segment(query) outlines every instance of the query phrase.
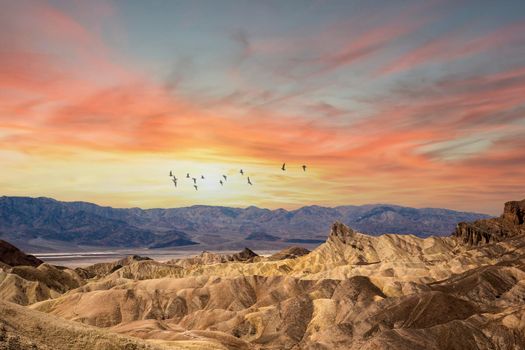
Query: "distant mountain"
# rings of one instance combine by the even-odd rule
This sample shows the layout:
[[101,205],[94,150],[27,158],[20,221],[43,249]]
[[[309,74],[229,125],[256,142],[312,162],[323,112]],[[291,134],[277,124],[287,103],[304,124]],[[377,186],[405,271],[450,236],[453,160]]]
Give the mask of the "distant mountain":
[[41,246],[45,243],[71,246],[138,247],[163,248],[197,245],[201,247],[220,249],[236,249],[243,246],[276,248],[291,243],[315,244],[324,241],[326,228],[336,221],[343,222],[358,231],[374,235],[385,233],[408,233],[422,237],[432,235],[450,235],[458,222],[490,218],[488,215],[430,208],[418,209],[383,204],[375,205],[327,207],[309,206],[290,211],[282,209],[272,210],[250,207],[244,209],[216,206],[196,206],[181,208],[143,210],[138,208],[121,209],[101,206],[84,202],[61,202],[50,198],[10,197],[0,197],[0,238],[8,240],[24,248]]

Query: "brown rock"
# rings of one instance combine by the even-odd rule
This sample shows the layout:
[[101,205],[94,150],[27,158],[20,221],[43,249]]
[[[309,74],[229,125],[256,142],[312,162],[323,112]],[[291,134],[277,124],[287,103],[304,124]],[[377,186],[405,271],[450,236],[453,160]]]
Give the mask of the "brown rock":
[[26,265],[36,267],[43,263],[41,260],[31,255],[27,255],[16,247],[5,241],[0,240],[0,262],[12,266]]
[[293,259],[309,254],[311,252],[307,249],[302,247],[291,246],[293,247],[286,248],[268,257],[268,260],[272,261],[276,260]]
[[76,272],[84,278],[86,279],[96,277],[101,277],[106,276],[123,267],[131,264],[135,262],[142,261],[153,260],[148,257],[144,257],[137,255],[132,255],[113,262],[105,263],[99,263],[83,268],[75,268]]
[[503,219],[507,220],[516,225],[523,225],[525,217],[525,199],[521,201],[514,201],[506,202],[504,208],[504,212],[502,216]]
[[331,231],[329,235],[328,240],[338,240],[345,244],[351,242],[354,235],[354,231],[350,228],[342,223],[338,221],[336,221],[332,226]]
[[513,201],[505,203],[503,214],[498,218],[478,220],[470,223],[462,222],[458,224],[453,235],[459,238],[464,244],[471,245],[478,245],[499,242],[507,238],[525,233],[524,217],[525,215],[525,200],[520,201]]
[[252,261],[255,257],[259,256],[257,254],[248,248],[244,248],[242,251],[231,255],[231,257],[227,257],[229,261],[241,261],[239,262]]

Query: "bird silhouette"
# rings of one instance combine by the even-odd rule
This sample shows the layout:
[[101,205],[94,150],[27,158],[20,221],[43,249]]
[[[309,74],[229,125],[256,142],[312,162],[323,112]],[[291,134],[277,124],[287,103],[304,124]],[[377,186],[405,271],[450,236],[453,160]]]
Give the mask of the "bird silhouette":
[[169,175],[171,178],[173,175],[171,169]]
[[242,169],[240,171],[241,176],[242,175],[244,175],[244,173]]
[[306,165],[302,165],[303,171],[306,171],[307,166]]
[[227,180],[227,176],[226,175],[222,175],[225,180],[226,182]]
[[175,187],[177,187],[177,178],[175,177],[174,176],[172,180],[173,182]]
[[281,166],[281,170],[285,171],[286,170],[285,165],[286,167],[286,163],[283,163],[282,168]]
[[196,183],[197,178],[196,180],[196,178],[192,178],[192,179],[194,183],[195,185]]
[[222,187],[223,185],[223,181],[221,179],[219,182]]
[[201,174],[201,179],[205,179],[206,178],[202,175]]
[[252,183],[249,177],[246,179],[248,180],[248,184],[251,185],[252,185]]
[[187,172],[186,178],[190,178],[190,174],[188,173]]
[[196,185],[194,185],[195,190],[198,190],[198,186]]

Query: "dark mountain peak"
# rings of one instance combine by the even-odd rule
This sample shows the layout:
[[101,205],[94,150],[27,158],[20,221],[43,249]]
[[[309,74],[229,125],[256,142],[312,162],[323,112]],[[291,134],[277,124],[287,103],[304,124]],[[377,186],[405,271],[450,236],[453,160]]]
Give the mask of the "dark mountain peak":
[[520,201],[505,202],[503,214],[497,218],[477,220],[472,222],[462,222],[458,223],[453,235],[459,238],[462,243],[469,245],[480,245],[494,242],[498,242],[510,237],[518,235],[525,234],[525,226],[524,222],[525,210],[525,200]]
[[239,258],[239,260],[247,260],[258,256],[258,254],[257,254],[250,249],[246,247],[240,252],[233,255]]
[[23,252],[13,245],[3,240],[0,240],[0,261],[8,265],[13,266],[25,265],[30,266],[36,267],[43,263],[42,261],[32,255],[28,255]]
[[331,231],[329,235],[328,240],[333,241],[339,241],[345,244],[346,244],[352,241],[355,234],[354,230],[342,223],[338,221],[336,221],[336,222],[332,224]]
[[219,255],[221,259],[221,262],[229,261],[232,262],[252,262],[258,255],[250,249],[246,247],[241,251],[233,254],[231,254]]

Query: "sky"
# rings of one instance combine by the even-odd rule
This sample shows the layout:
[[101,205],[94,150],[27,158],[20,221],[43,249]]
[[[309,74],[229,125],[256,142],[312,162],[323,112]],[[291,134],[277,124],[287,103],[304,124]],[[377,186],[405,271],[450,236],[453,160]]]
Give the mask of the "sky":
[[[0,195],[47,197],[70,201],[80,200],[118,207],[177,207],[199,204],[292,209],[307,205],[330,206],[373,203],[390,203],[418,207],[436,207],[499,214],[505,201],[525,199],[525,1],[349,1],[222,1],[148,1],[16,1],[0,0]],[[185,174],[199,178],[197,192]],[[169,176],[170,169],[179,178],[176,189]],[[253,186],[238,172],[241,168],[250,176]],[[223,187],[218,182],[223,174],[229,177]],[[286,161],[287,171],[279,169]]]

